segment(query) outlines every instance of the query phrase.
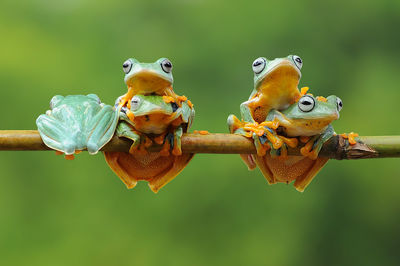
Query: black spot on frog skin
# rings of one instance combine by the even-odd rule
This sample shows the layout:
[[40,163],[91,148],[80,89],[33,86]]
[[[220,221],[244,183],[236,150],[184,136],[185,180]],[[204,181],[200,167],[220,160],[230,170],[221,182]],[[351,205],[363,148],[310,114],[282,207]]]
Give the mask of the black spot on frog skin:
[[150,118],[147,114],[145,117],[146,121],[150,121]]
[[173,112],[177,112],[176,111],[179,107],[178,106],[175,102],[171,102],[171,105]]
[[121,109],[121,113],[122,112],[126,114],[127,110],[127,107],[123,106]]

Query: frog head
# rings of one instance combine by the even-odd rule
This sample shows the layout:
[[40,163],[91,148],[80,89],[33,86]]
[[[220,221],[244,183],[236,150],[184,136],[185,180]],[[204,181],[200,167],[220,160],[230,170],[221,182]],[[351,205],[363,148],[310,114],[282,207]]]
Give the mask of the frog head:
[[128,58],[123,64],[123,70],[125,74],[124,80],[128,87],[134,88],[137,93],[146,94],[157,93],[172,85],[173,81],[172,70],[172,63],[166,58],[159,58],[156,62],[152,63],[142,63],[137,60],[133,58]]
[[270,93],[272,87],[276,87],[276,92],[279,93],[279,91],[291,91],[297,88],[301,75],[300,71],[302,67],[303,63],[302,59],[296,55],[290,55],[283,58],[277,58],[273,60],[269,60],[264,57],[259,57],[253,62],[252,67],[254,74],[254,88],[258,91],[268,90]]
[[131,110],[135,116],[141,116],[153,114],[164,114],[169,115],[173,113],[173,108],[171,104],[172,103],[166,103],[161,96],[151,95],[146,96],[142,95],[136,95],[132,97],[131,102]]
[[287,109],[281,112],[286,119],[286,130],[299,132],[293,135],[308,136],[318,134],[324,131],[331,122],[339,118],[339,112],[342,108],[343,104],[340,98],[334,95],[332,95],[326,98],[320,97],[315,98],[310,95],[303,95],[297,103],[293,104]]

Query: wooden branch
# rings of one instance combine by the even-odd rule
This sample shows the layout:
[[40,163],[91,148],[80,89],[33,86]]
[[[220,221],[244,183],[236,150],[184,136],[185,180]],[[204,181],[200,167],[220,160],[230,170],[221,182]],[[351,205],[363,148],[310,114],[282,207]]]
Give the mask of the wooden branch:
[[[333,137],[325,143],[320,153],[320,157],[327,157],[333,159],[354,159],[379,158],[400,157],[400,136],[380,136],[360,137],[361,141],[352,146],[348,145],[347,140],[338,135]],[[183,135],[182,140],[182,149],[184,153],[209,153],[232,154],[246,154],[255,153],[256,151],[252,141],[242,136],[230,134],[212,134],[204,135],[188,133]],[[37,130],[0,130],[0,150],[7,151],[27,151],[50,150],[42,141]],[[114,137],[102,150],[105,151],[128,151],[131,143],[128,139]],[[300,155],[299,150],[301,146],[297,148],[288,150],[288,155]],[[159,151],[161,147],[156,145],[149,147],[148,151]]]

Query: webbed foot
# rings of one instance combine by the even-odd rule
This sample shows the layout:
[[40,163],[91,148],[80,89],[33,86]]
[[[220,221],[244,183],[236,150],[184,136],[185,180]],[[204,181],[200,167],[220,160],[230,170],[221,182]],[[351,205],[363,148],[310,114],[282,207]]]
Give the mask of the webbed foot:
[[[314,135],[316,136],[311,137],[305,145],[305,146],[300,149],[300,153],[304,156],[309,158],[313,160],[317,160],[320,151],[324,143],[327,141],[335,134],[332,126],[330,125],[329,125],[325,132],[319,135]],[[306,139],[303,139],[302,142]]]
[[344,133],[339,135],[341,136],[345,139],[347,139],[350,145],[355,145],[357,142],[356,138],[359,137],[359,134],[352,132],[348,133]]
[[161,157],[162,156],[169,156],[171,152],[173,156],[178,156],[182,155],[181,144],[181,139],[183,132],[183,131],[182,127],[177,127],[171,132],[167,132],[158,136],[154,139],[155,142],[160,145],[162,144],[162,148],[160,152]]

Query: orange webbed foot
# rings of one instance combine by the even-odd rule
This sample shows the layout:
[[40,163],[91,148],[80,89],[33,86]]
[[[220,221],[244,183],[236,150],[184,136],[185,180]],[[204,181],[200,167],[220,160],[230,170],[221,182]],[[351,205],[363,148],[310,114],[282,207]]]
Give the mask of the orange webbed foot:
[[72,154],[70,155],[66,155],[64,156],[66,160],[74,160],[75,156]]
[[193,133],[195,134],[206,135],[210,134],[208,131],[204,130],[194,130]]
[[134,114],[132,114],[134,113],[129,110],[127,110],[126,114],[131,121],[133,122],[135,118]]
[[351,132],[347,134],[346,133],[340,134],[344,139],[348,139],[350,145],[354,145],[358,142],[354,139],[357,137],[359,137],[359,134],[352,132]]
[[159,153],[162,156],[169,156],[170,154],[170,143],[166,140],[164,143],[162,148]]
[[175,99],[171,96],[161,96],[163,97],[163,101],[166,103],[176,102],[175,101]]

